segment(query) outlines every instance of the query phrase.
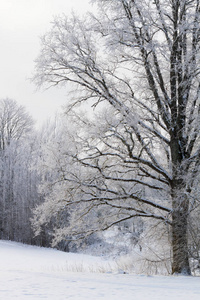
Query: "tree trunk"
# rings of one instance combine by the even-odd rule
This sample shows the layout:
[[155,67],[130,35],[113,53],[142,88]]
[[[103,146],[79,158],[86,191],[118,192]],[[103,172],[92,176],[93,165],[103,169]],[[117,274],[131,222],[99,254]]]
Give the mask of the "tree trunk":
[[[181,147],[181,134],[183,131],[182,127],[182,123],[175,120],[172,122],[176,125],[173,126],[174,130],[171,131],[171,153],[173,169],[173,179],[171,182],[172,211],[172,274],[176,274],[191,275],[191,272],[189,262],[188,239],[188,233],[187,235],[188,227],[189,199],[188,200],[185,178],[188,170],[184,168],[184,157],[186,156],[184,151]],[[175,108],[172,110],[175,111],[172,115],[176,115],[177,109]]]
[[173,203],[172,224],[172,251],[173,255],[172,268],[172,274],[176,274],[191,275],[191,272],[189,263],[188,240],[187,232],[188,224],[188,203],[187,199],[183,199],[180,202],[180,198],[176,199],[173,199]]

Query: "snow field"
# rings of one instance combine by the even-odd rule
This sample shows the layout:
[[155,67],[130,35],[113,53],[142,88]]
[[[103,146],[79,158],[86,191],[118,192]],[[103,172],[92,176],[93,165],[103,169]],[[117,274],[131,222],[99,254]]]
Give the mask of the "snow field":
[[188,299],[195,300],[200,299],[200,277],[195,277],[145,276],[129,274],[105,273],[98,272],[104,272],[110,267],[114,267],[116,263],[107,261],[100,257],[94,257],[86,255],[67,253],[51,249],[47,249],[24,245],[17,243],[4,241],[0,241],[0,300],[21,299],[29,299],[33,300],[38,299],[61,300],[69,299],[78,300],[86,299],[91,300],[102,299],[107,300],[146,300],[177,300],[179,299],[184,300]]

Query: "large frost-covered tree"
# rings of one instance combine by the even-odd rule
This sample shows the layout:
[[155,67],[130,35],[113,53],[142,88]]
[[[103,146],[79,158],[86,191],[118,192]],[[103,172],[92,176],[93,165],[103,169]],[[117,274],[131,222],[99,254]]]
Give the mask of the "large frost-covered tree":
[[[104,102],[112,107],[112,120],[106,120],[107,128],[96,140],[94,136],[85,140],[85,148],[71,156],[82,166],[76,176],[69,173],[62,179],[71,185],[62,200],[66,205],[78,203],[86,208],[82,218],[102,207],[107,207],[105,222],[100,229],[107,228],[113,224],[136,216],[158,219],[171,226],[172,264],[172,272],[190,274],[188,243],[188,217],[199,201],[193,195],[194,185],[199,170],[200,158],[199,135],[200,113],[199,99],[200,85],[200,0],[117,0],[96,0],[98,7],[96,15],[90,15],[82,21],[77,16],[56,18],[51,31],[43,37],[41,54],[38,58],[35,79],[38,84],[59,85],[67,84],[74,92],[71,105],[89,100],[95,107]],[[109,212],[109,207],[116,210],[114,220]],[[85,227],[85,232],[93,229]],[[98,128],[102,124],[96,124]]]

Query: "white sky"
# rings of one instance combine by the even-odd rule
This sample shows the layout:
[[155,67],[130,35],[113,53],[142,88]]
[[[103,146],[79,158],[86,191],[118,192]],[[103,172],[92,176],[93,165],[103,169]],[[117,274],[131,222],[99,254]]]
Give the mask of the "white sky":
[[34,68],[34,61],[38,55],[40,50],[40,37],[51,28],[50,22],[53,21],[54,16],[65,13],[69,15],[72,9],[81,13],[87,10],[91,7],[88,0],[0,0],[0,98],[11,98],[24,105],[29,113],[41,124],[44,120],[50,116],[66,102],[67,92],[63,89],[51,89],[47,91],[37,91],[35,85],[28,79],[32,76]]

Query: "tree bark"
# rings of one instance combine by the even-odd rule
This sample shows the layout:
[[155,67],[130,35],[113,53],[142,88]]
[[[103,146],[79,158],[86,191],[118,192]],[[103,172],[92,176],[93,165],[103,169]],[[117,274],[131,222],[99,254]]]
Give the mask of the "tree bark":
[[172,204],[172,210],[173,208],[172,217],[172,255],[173,253],[172,262],[172,274],[176,274],[191,275],[189,260],[188,241],[188,216],[189,202],[187,196],[182,192],[183,184],[182,180],[173,181]]
[[172,268],[172,274],[176,274],[191,275],[190,267],[189,262],[188,248],[187,237],[187,216],[186,216],[179,211],[175,211],[174,213],[173,211],[172,226],[172,249],[173,253]]
[[183,166],[184,158],[185,154],[180,147],[180,137],[177,132],[182,132],[179,128],[179,130],[176,129],[181,127],[180,122],[176,122],[176,125],[171,133],[171,142],[170,146],[171,150],[171,155],[173,166],[173,179],[171,182],[172,211],[172,274],[176,274],[191,275],[191,271],[189,263],[188,238],[188,224],[189,204],[189,200],[186,191],[187,191],[185,179],[186,170]]

